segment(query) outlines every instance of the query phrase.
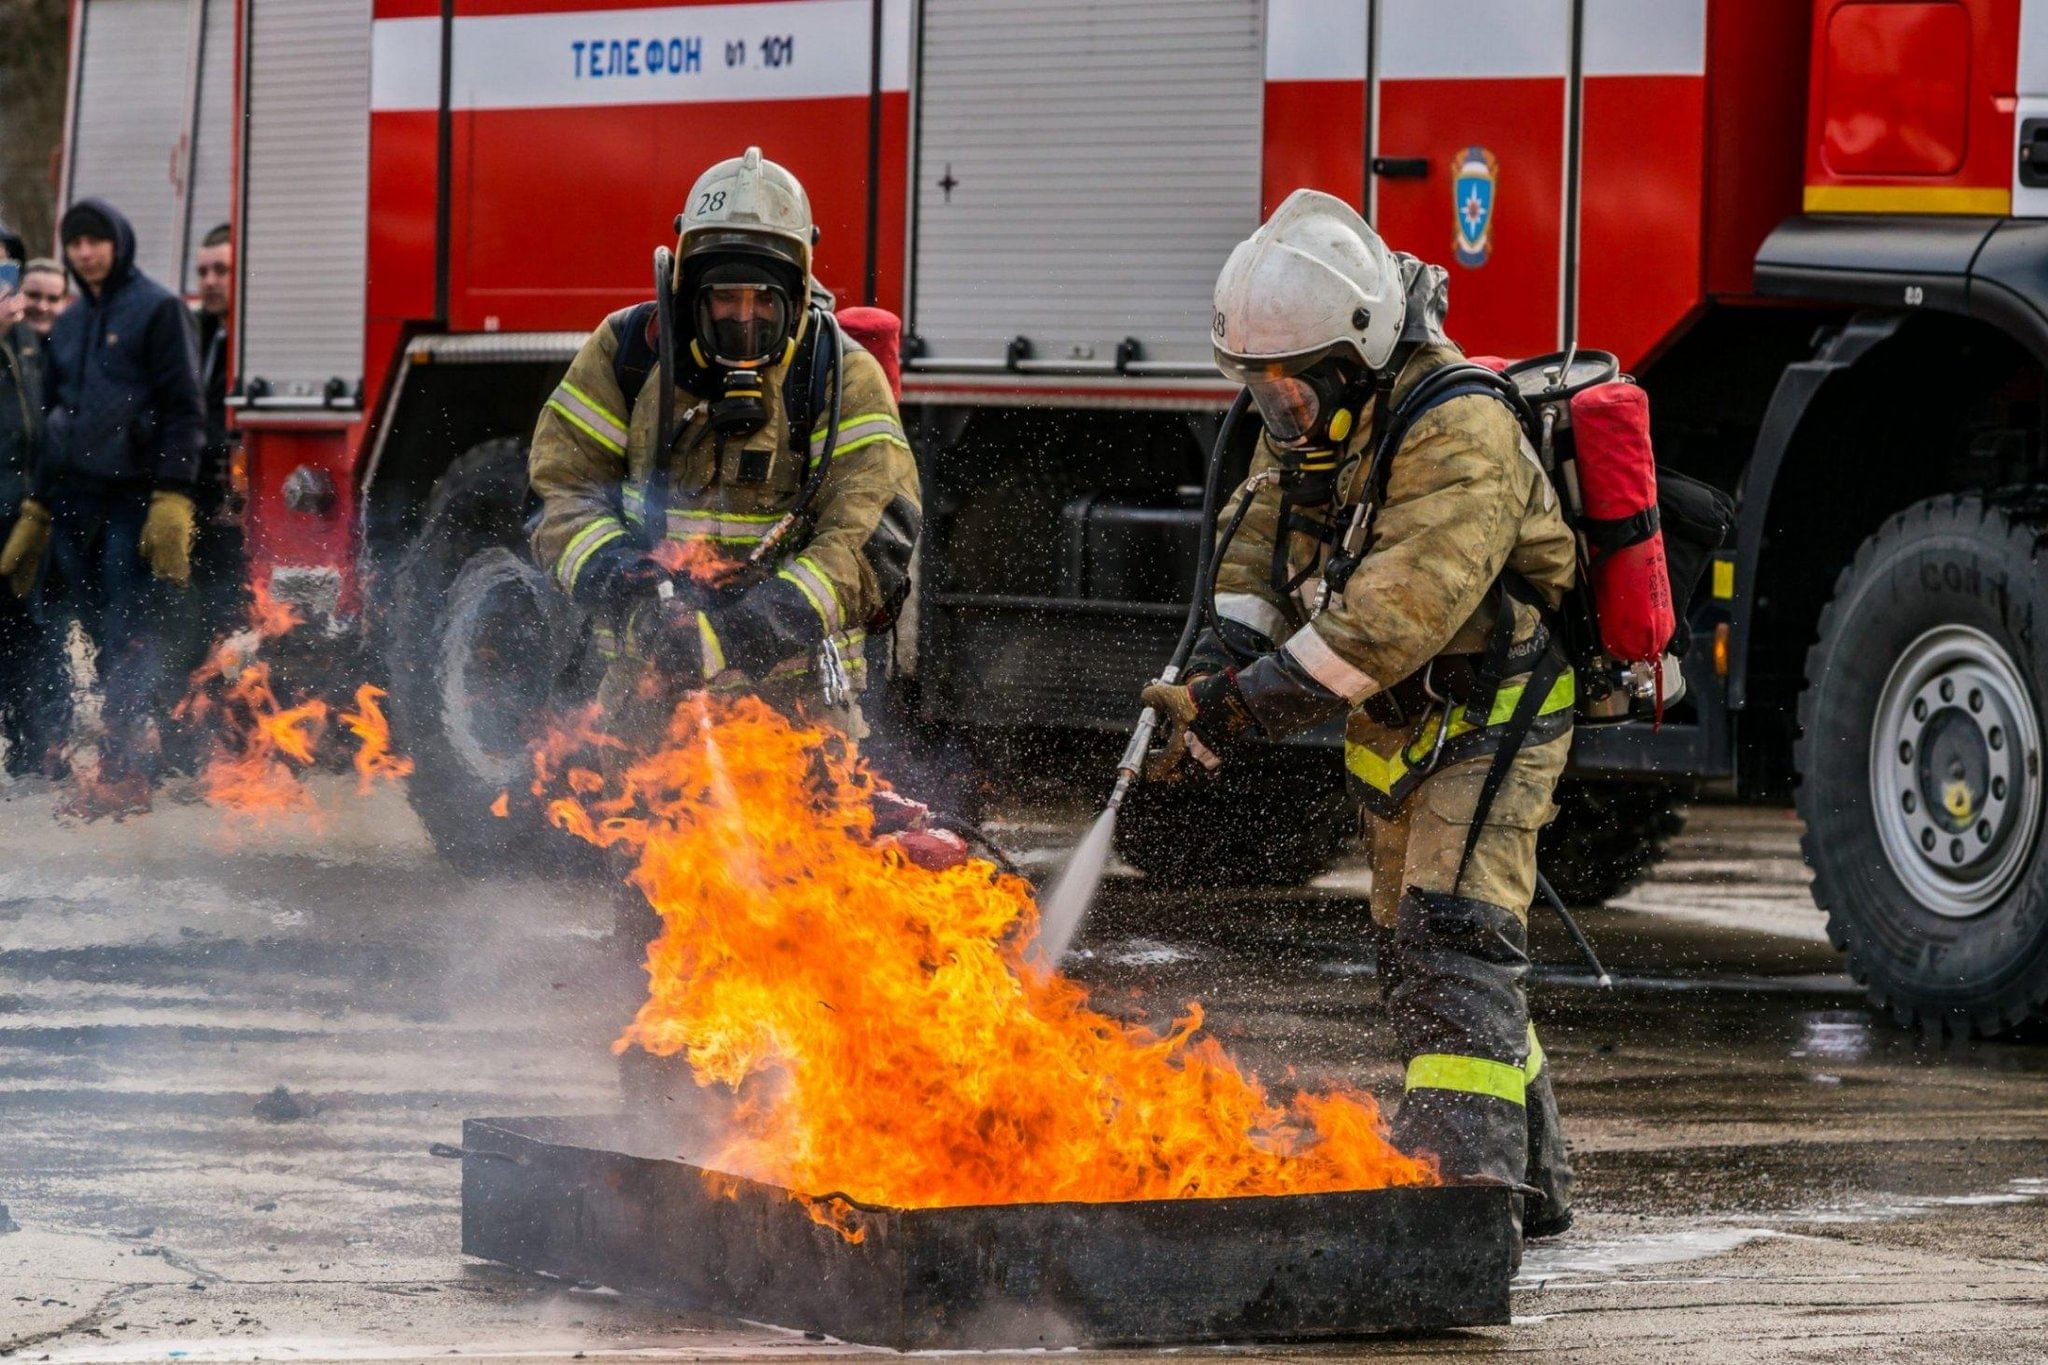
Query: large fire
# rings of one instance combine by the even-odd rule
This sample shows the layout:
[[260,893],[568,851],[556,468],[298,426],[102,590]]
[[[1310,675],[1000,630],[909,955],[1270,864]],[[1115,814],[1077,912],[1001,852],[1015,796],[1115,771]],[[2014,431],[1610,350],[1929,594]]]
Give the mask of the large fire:
[[1203,1034],[1196,1005],[1165,1032],[1118,1020],[1089,1007],[1084,990],[1030,956],[1036,913],[1028,884],[979,860],[928,872],[874,830],[871,800],[880,783],[837,734],[791,724],[753,698],[715,704],[699,694],[680,706],[665,745],[608,781],[586,768],[564,773],[549,818],[585,839],[638,855],[633,880],[660,913],[665,931],[647,952],[651,994],[616,1046],[685,1057],[700,1084],[730,1086],[744,1095],[734,1134],[708,1164],[785,1187],[902,1207],[1041,1201],[1103,1201],[1330,1191],[1435,1182],[1433,1167],[1390,1146],[1370,1095],[1343,1091],[1276,1098]]

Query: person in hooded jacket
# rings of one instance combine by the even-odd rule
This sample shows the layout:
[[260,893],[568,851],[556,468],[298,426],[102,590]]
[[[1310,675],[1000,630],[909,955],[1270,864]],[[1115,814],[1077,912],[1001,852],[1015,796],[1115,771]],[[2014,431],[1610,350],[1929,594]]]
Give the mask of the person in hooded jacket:
[[[0,733],[6,740],[5,768],[11,777],[40,771],[55,775],[61,768],[60,744],[68,726],[69,676],[61,651],[62,631],[29,603],[0,592]],[[42,431],[42,338],[20,314],[19,279],[26,257],[20,237],[0,226],[0,524],[13,526],[26,499]]]
[[0,570],[18,595],[28,595],[48,557],[98,655],[106,735],[99,776],[102,796],[113,810],[146,809],[156,764],[150,725],[171,632],[188,582],[195,523],[195,492],[206,424],[192,330],[181,300],[137,268],[135,233],[125,216],[103,200],[87,198],[68,208],[59,227],[67,265],[80,290],[77,302],[58,321],[46,345],[45,443],[26,499],[0,558]]

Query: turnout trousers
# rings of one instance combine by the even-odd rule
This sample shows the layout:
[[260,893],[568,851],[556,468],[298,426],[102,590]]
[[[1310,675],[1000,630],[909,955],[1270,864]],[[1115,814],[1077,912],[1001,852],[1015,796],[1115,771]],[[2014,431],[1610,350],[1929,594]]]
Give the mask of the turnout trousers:
[[1570,733],[1524,747],[1514,758],[1460,877],[1460,864],[1491,756],[1480,756],[1447,765],[1422,781],[1396,818],[1365,817],[1373,870],[1372,909],[1381,951],[1379,978],[1406,1066],[1404,1099],[1392,1129],[1397,1146],[1436,1155],[1447,1178],[1485,1178],[1532,1186],[1544,1199],[1524,1214],[1527,1235],[1560,1233],[1570,1222],[1571,1173],[1543,1052],[1528,1014],[1523,982],[1527,969],[1527,912],[1535,894],[1537,834],[1555,813],[1553,794],[1570,748]]

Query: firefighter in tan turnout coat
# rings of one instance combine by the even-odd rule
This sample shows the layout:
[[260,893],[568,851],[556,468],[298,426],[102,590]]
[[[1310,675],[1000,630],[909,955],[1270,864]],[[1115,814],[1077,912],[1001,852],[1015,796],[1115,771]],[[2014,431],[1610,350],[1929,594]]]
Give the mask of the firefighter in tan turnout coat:
[[[1442,333],[1444,272],[1396,254],[1341,200],[1302,190],[1231,256],[1216,287],[1214,341],[1220,368],[1250,388],[1264,426],[1249,479],[1225,511],[1244,515],[1220,552],[1214,614],[1180,686],[1154,684],[1144,695],[1175,727],[1150,776],[1195,781],[1248,739],[1281,740],[1348,711],[1345,752],[1352,791],[1368,812],[1381,981],[1407,1062],[1406,1095],[1393,1129],[1398,1144],[1438,1155],[1447,1176],[1530,1183],[1546,1197],[1524,1212],[1529,1235],[1559,1232],[1569,1222],[1569,1174],[1547,1072],[1524,999],[1527,908],[1535,895],[1536,847],[1570,743],[1574,679],[1545,623],[1575,574],[1575,544],[1515,415]],[[1393,446],[1372,459],[1391,425]]]
[[753,691],[787,714],[828,720],[859,739],[865,632],[890,622],[908,590],[909,561],[921,524],[917,473],[887,379],[876,359],[840,332],[827,308],[811,307],[813,226],[806,192],[788,171],[751,149],[700,177],[678,222],[671,305],[648,303],[613,314],[584,344],[540,418],[531,449],[530,478],[545,504],[533,548],[562,589],[596,612],[598,641],[612,660],[599,693],[609,729],[635,746],[657,738],[681,695],[697,687]]

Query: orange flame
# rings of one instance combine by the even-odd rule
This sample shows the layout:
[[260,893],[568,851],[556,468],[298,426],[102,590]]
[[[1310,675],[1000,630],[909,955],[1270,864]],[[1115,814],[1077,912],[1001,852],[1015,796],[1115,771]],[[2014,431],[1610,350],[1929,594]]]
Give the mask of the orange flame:
[[208,803],[263,822],[276,815],[316,813],[317,807],[292,766],[311,766],[330,713],[327,703],[316,698],[288,708],[281,706],[270,685],[268,665],[254,661],[243,667],[226,692],[227,733],[215,736],[213,750],[200,775],[200,790]]
[[1308,1192],[1435,1182],[1435,1168],[1390,1146],[1371,1096],[1347,1090],[1277,1099],[1202,1034],[1199,1005],[1163,1033],[1091,1010],[1081,987],[1026,956],[1037,918],[1028,884],[978,860],[935,873],[912,865],[886,841],[873,840],[869,797],[880,783],[836,733],[793,725],[753,698],[714,704],[700,693],[679,707],[664,746],[607,784],[585,768],[563,775],[585,793],[551,800],[550,819],[587,840],[638,854],[633,880],[660,913],[665,932],[648,950],[649,997],[616,1045],[686,1058],[700,1084],[749,1085],[734,1131],[708,1165],[815,1195],[811,1216],[845,1231],[855,1222],[835,1198],[902,1207],[1065,1200],[1096,1201]]
[[668,574],[683,574],[693,582],[708,587],[718,587],[730,580],[744,568],[743,562],[729,557],[712,541],[700,539],[685,541],[663,540],[649,554]]
[[413,761],[393,751],[389,725],[378,701],[387,695],[384,690],[364,683],[355,692],[356,711],[342,713],[339,721],[359,742],[354,764],[358,777],[358,792],[368,793],[377,779],[395,782],[410,775],[413,770]]

